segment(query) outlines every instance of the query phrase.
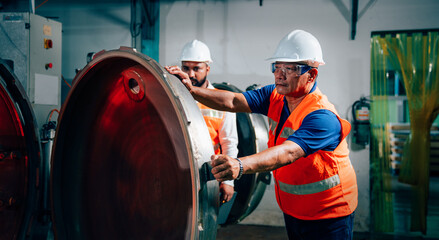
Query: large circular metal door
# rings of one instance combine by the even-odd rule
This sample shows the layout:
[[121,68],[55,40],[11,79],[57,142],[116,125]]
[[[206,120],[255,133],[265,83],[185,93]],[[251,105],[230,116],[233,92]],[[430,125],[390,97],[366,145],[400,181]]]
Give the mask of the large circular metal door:
[[36,208],[37,200],[37,187],[42,188],[39,184],[37,171],[41,162],[38,130],[32,108],[30,103],[23,88],[6,61],[0,59],[0,239],[25,239],[31,218]]
[[60,239],[216,239],[216,220],[218,209],[218,181],[207,179],[208,163],[213,152],[210,138],[202,116],[192,97],[177,78],[169,74],[152,59],[129,48],[122,48],[118,50],[100,52],[96,54],[93,60],[78,73],[74,80],[74,84],[62,108],[54,142],[51,180],[55,236]]

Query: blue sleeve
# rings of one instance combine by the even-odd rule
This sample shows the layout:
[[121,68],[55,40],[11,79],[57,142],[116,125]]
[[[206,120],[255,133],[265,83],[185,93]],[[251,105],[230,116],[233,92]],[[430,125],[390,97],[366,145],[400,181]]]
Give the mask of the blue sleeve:
[[302,148],[307,156],[320,150],[328,151],[332,151],[338,146],[340,142],[341,130],[341,124],[336,115],[332,112],[328,110],[323,109],[317,110],[307,115],[304,119],[300,128],[291,135],[286,139],[296,143]]
[[269,114],[268,113],[268,109],[270,104],[270,97],[275,87],[274,83],[273,85],[268,85],[263,87],[259,89],[243,92],[243,94],[245,97],[250,108],[253,113],[259,113],[265,115]]

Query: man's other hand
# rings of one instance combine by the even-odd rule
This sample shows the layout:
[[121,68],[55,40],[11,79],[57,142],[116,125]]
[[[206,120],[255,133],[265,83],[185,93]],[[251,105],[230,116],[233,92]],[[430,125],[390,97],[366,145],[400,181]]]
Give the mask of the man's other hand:
[[220,155],[212,155],[211,159],[212,169],[211,171],[215,178],[220,182],[227,180],[233,180],[237,178],[239,174],[240,170],[239,162],[235,159],[226,155],[218,154]]
[[221,200],[220,198],[221,203],[224,203],[230,201],[232,199],[234,192],[234,187],[229,185],[225,183],[221,183],[220,186],[220,192]]

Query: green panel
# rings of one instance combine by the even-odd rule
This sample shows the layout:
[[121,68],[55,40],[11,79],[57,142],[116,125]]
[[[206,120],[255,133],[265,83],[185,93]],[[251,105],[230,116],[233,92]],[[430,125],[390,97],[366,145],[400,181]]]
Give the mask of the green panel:
[[437,117],[436,117],[435,121],[433,123],[434,126],[439,126],[439,116]]
[[398,105],[397,100],[389,100],[388,103],[388,121],[391,122],[398,122]]
[[370,166],[371,204],[371,228],[373,232],[393,232],[393,196],[390,190],[390,176],[391,170],[389,164],[389,151],[386,147],[386,123],[388,123],[391,109],[396,109],[389,107],[391,104],[388,99],[389,89],[393,86],[389,86],[388,75],[388,63],[380,44],[381,38],[375,35],[371,40],[371,131],[370,158]]
[[152,58],[158,62],[159,62],[159,40],[142,40],[142,47],[141,52],[146,55]]
[[160,19],[160,5],[159,1],[146,1],[144,10],[142,14],[146,20],[145,20],[142,28],[141,47],[141,52],[159,62],[159,53]]
[[[430,128],[433,122],[439,123],[437,116],[439,112],[439,30],[434,30],[383,33],[383,32],[373,34],[371,40],[371,98],[373,102],[371,114],[371,123],[374,127],[372,134],[373,141],[371,145],[371,185],[372,227],[374,231],[383,232],[393,232],[393,222],[387,222],[390,218],[389,214],[393,211],[392,200],[393,196],[388,194],[388,173],[389,167],[388,151],[385,125],[389,122],[398,122],[398,104],[396,96],[407,95],[407,101],[403,101],[403,122],[410,122],[410,134],[404,146],[398,181],[412,186],[410,231],[419,231],[425,234],[427,230],[427,212],[429,188],[430,156]],[[405,91],[401,92],[397,84],[402,80]],[[390,72],[396,77],[389,81]]]

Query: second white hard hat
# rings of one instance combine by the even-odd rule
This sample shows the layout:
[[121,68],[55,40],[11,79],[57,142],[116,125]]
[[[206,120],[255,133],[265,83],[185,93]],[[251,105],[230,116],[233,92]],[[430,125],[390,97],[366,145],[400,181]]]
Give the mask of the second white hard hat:
[[301,30],[294,30],[288,34],[280,41],[278,46],[273,56],[266,60],[270,60],[273,62],[304,62],[308,65],[313,67],[317,67],[320,65],[324,65],[325,63],[322,56],[322,50],[318,40],[311,34],[305,31]]
[[185,45],[182,50],[181,54],[180,61],[186,61],[201,62],[212,63],[211,54],[210,56],[210,51],[206,44],[198,40],[193,40]]

